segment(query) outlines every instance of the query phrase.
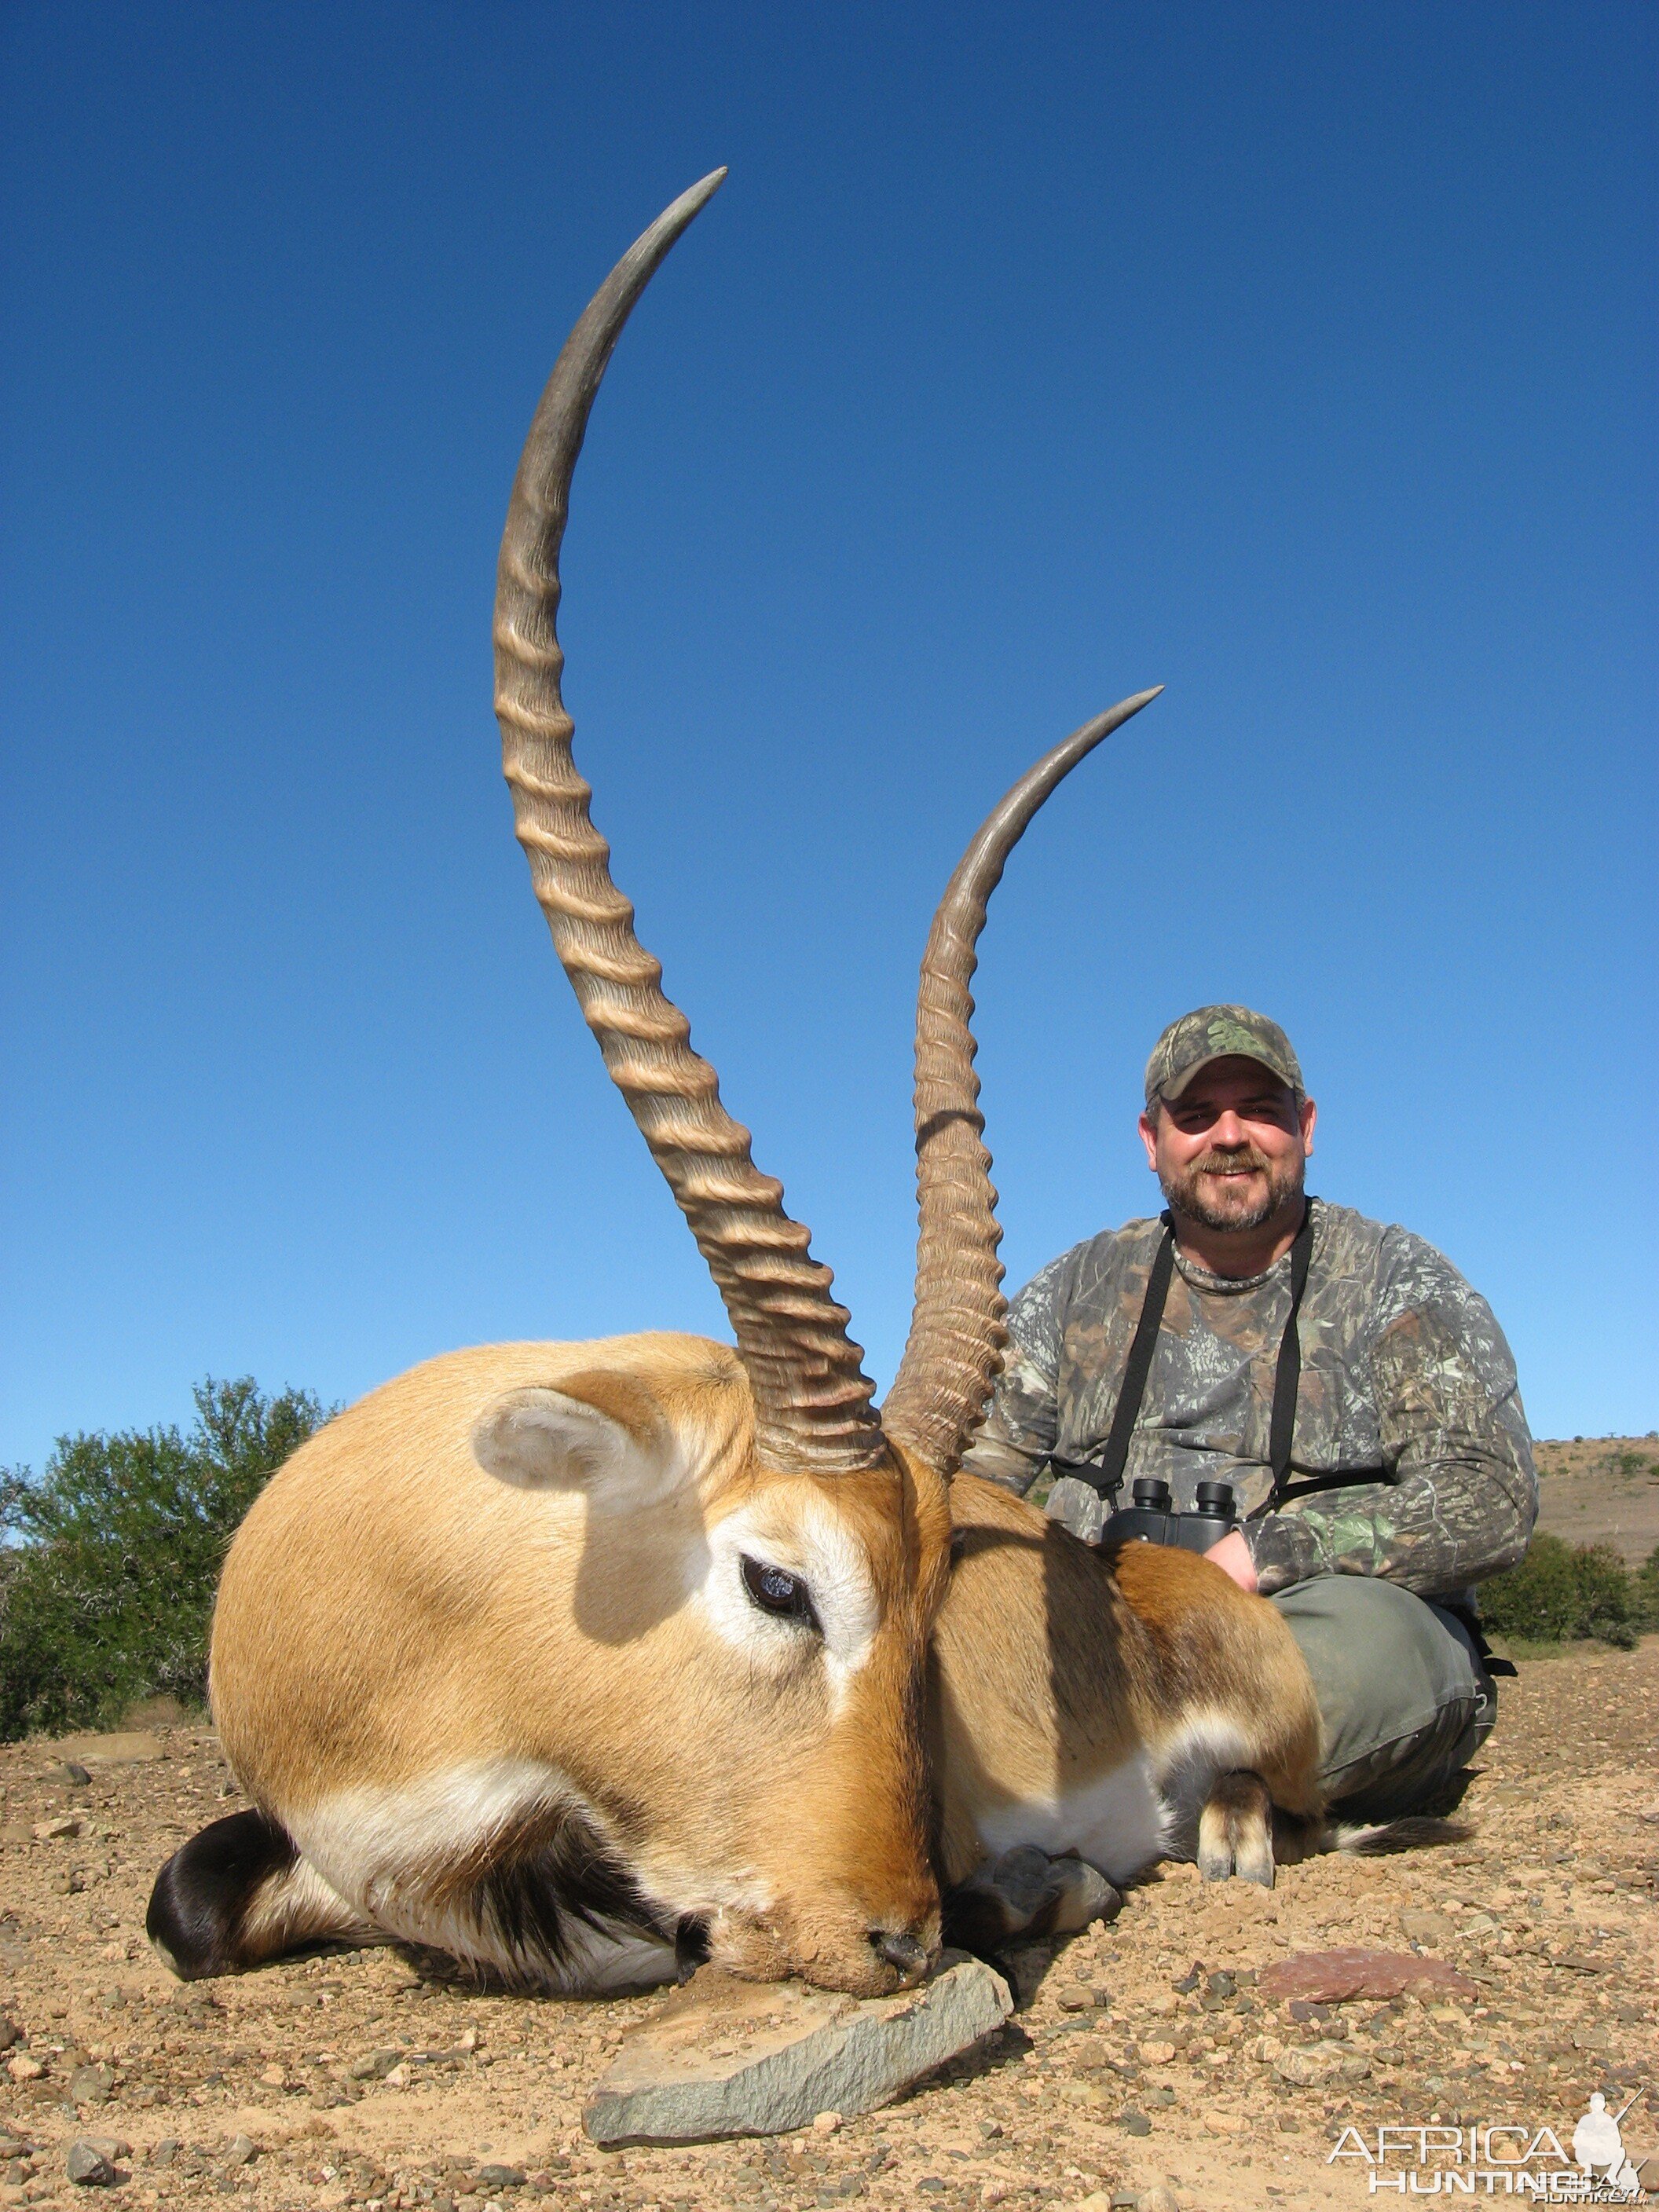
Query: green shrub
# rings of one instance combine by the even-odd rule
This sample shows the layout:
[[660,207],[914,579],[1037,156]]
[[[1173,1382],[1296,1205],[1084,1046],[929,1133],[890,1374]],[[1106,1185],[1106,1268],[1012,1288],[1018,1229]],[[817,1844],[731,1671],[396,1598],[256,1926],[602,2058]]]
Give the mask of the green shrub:
[[[1479,1607],[1485,1626],[1495,1632],[1545,1643],[1592,1637],[1627,1649],[1635,1643],[1643,1622],[1639,1577],[1632,1577],[1610,1543],[1571,1547],[1556,1535],[1542,1532],[1535,1534],[1519,1564],[1481,1584]],[[1646,1576],[1654,1565],[1651,1559],[1640,1573]]]
[[0,1553],[0,1739],[109,1722],[137,1698],[160,1693],[198,1704],[204,1696],[208,1632],[216,1578],[232,1534],[267,1478],[326,1418],[314,1396],[291,1389],[269,1400],[246,1377],[228,1383],[208,1380],[194,1392],[198,1419],[187,1437],[173,1427],[61,1438],[40,1479],[23,1470],[0,1474],[0,1529],[11,1540]]
[[1644,1631],[1659,1631],[1659,1545],[1656,1545],[1644,1562],[1632,1575],[1637,1625]]

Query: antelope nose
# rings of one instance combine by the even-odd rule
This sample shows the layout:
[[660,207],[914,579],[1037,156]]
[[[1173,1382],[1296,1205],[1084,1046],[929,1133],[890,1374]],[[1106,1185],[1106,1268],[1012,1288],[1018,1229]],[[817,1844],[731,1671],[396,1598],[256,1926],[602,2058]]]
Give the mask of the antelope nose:
[[879,1956],[896,1970],[909,1982],[919,1978],[928,1963],[928,1953],[923,1944],[908,1934],[873,1929],[869,1931],[869,1940]]

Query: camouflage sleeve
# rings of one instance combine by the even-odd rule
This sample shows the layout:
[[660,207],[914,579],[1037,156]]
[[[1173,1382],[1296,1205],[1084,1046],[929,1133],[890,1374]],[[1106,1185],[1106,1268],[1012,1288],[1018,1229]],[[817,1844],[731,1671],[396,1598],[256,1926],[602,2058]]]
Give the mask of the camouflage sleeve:
[[1342,1572],[1382,1577],[1423,1595],[1450,1595],[1513,1564],[1526,1548],[1538,1510],[1537,1480],[1512,1355],[1490,1308],[1433,1249],[1402,1233],[1400,1264],[1382,1297],[1370,1357],[1384,1458],[1396,1480],[1315,1494],[1256,1523],[1249,1534],[1261,1588],[1268,1594],[1321,1573]]
[[989,1410],[962,1463],[968,1469],[1023,1496],[1029,1490],[1054,1449],[1058,1429],[1058,1379],[1061,1260],[1041,1271],[1014,1298],[1008,1313],[1010,1340]]

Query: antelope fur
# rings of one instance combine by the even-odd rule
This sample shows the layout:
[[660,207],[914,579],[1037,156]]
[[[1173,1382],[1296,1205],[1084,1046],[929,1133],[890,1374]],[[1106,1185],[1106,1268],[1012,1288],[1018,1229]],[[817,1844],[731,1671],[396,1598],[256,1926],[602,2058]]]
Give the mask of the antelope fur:
[[[1191,1855],[1198,1816],[1221,1777],[1250,1769],[1285,1811],[1317,1817],[1318,1724],[1304,1666],[1277,1613],[1191,1555],[1138,1546],[1112,1563],[991,1483],[905,1464],[829,1479],[779,1475],[757,1463],[747,1382],[732,1350],[709,1340],[654,1334],[586,1344],[493,1346],[443,1356],[371,1394],[307,1443],[266,1487],[231,1547],[214,1626],[210,1692],[227,1753],[251,1798],[299,1854],[264,1885],[215,1966],[252,1964],[301,1940],[402,1940],[446,1952],[514,1984],[572,1990],[639,1985],[672,1976],[681,1929],[728,1969],[874,1991],[893,1984],[871,1929],[939,1944],[939,1894],[1017,1842],[1079,1855],[1121,1883],[1173,1849]],[[574,1922],[550,1946],[539,1925],[503,1927],[496,1887],[572,1821],[639,1908]],[[772,1620],[747,1600],[737,1564],[744,1554],[803,1575],[824,1633]]]

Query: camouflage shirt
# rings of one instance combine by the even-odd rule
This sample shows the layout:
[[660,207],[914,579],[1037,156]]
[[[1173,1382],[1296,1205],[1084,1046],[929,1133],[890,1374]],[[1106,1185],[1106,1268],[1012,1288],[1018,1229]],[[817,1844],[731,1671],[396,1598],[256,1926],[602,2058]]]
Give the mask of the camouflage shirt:
[[[1314,1238],[1298,1324],[1302,1358],[1290,1477],[1347,1472],[1354,1484],[1294,1500],[1247,1523],[1246,1534],[1264,1593],[1332,1571],[1382,1576],[1422,1595],[1449,1596],[1517,1559],[1537,1515],[1537,1483],[1512,1355],[1491,1310],[1440,1254],[1415,1235],[1312,1199]],[[1086,1240],[1045,1267],[1012,1301],[1009,1353],[988,1414],[964,1464],[1024,1494],[1054,1459],[1099,1463],[1163,1226],[1151,1218]],[[1269,1436],[1277,1357],[1290,1306],[1290,1255],[1249,1281],[1214,1276],[1177,1252],[1159,1336],[1128,1454],[1119,1504],[1137,1476],[1164,1478],[1181,1510],[1192,1510],[1200,1479],[1231,1481],[1246,1516],[1270,1498]],[[1097,1538],[1106,1506],[1087,1484],[1061,1475],[1048,1493],[1048,1512],[1088,1540]]]

